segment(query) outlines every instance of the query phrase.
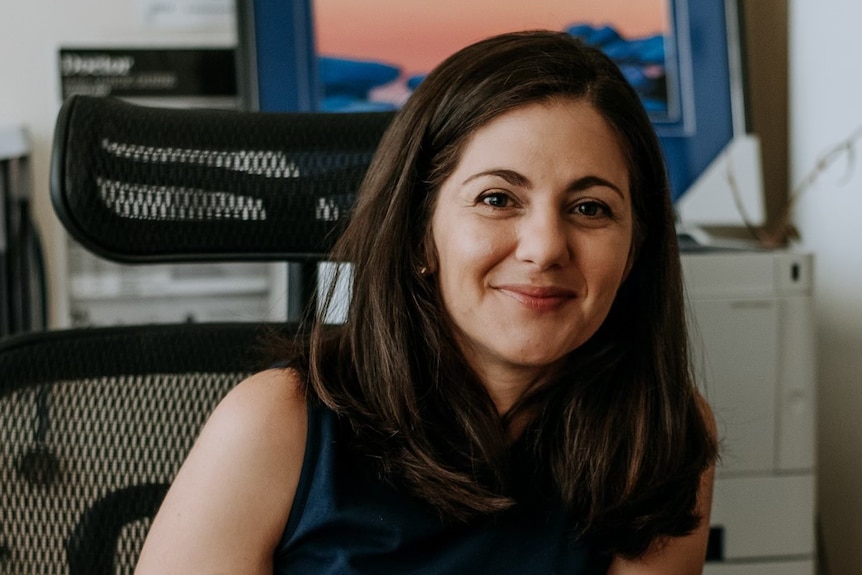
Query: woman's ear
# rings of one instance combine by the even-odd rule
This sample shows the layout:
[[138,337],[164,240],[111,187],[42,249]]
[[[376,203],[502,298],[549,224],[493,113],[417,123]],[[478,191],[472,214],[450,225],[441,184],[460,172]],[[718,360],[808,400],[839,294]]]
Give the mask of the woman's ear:
[[429,222],[424,235],[419,251],[421,260],[418,267],[421,271],[420,275],[427,276],[435,274],[438,269],[438,259],[435,242],[433,236],[432,227]]
[[[422,277],[426,277],[434,275],[438,268],[436,257],[432,249],[431,253],[424,253],[421,264],[417,266],[417,272]],[[427,252],[427,249],[422,251]]]

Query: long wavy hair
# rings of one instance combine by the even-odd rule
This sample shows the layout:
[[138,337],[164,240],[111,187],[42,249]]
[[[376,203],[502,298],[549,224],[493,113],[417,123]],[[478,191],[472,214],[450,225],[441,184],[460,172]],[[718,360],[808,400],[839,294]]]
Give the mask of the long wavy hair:
[[[657,538],[687,534],[697,526],[696,499],[701,475],[716,457],[716,446],[704,420],[690,370],[680,263],[668,183],[661,150],[649,119],[637,95],[608,56],[565,33],[530,31],[495,36],[462,49],[434,69],[402,108],[384,136],[359,193],[350,222],[334,248],[332,260],[352,263],[349,311],[344,324],[326,327],[319,318],[298,364],[306,377],[309,395],[335,411],[350,431],[355,448],[377,462],[379,475],[431,505],[447,520],[462,521],[513,506],[519,499],[513,469],[532,469],[529,483],[569,510],[575,535],[590,538],[605,552],[637,557]],[[455,168],[470,135],[496,117],[518,107],[561,97],[589,102],[616,132],[628,163],[634,218],[634,263],[604,323],[589,341],[571,353],[563,372],[531,392],[502,417],[458,347],[433,274],[419,273],[422,267],[434,269],[436,255],[430,233],[431,214],[440,185]],[[513,445],[510,425],[524,414],[529,422]]]

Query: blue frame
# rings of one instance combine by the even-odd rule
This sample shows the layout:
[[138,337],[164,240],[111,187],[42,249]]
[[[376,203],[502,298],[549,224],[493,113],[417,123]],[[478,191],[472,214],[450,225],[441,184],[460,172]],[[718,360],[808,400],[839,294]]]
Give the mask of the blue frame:
[[675,122],[654,122],[665,155],[673,202],[677,201],[734,137],[738,126],[744,126],[744,119],[737,118],[733,99],[745,100],[741,94],[734,95],[734,90],[741,89],[741,62],[731,62],[731,54],[739,54],[739,30],[728,27],[737,25],[734,11],[728,18],[729,10],[735,7],[734,0],[673,0],[674,18],[674,50],[680,77],[678,82],[682,116]]

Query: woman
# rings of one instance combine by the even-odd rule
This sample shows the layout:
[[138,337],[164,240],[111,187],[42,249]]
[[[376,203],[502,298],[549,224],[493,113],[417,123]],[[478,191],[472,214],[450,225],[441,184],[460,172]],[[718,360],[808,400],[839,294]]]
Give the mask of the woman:
[[139,564],[138,573],[535,573],[688,574],[702,571],[716,446],[711,416],[692,383],[688,363],[679,258],[660,146],[638,98],[609,58],[562,33],[536,31],[495,36],[459,51],[430,74],[393,121],[366,176],[351,222],[335,248],[332,258],[353,263],[351,306],[344,326],[315,325],[309,343],[284,355],[288,366],[265,370],[238,385],[213,413],[154,521]]

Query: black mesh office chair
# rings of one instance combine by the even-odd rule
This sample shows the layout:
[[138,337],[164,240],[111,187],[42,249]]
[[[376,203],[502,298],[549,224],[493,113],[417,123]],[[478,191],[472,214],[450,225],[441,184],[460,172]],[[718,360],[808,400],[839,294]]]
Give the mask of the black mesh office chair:
[[[232,386],[261,365],[260,338],[274,330],[290,336],[296,326],[239,323],[155,325],[73,329],[11,337],[0,341],[0,573],[35,574],[131,573],[149,524],[177,470],[211,409]],[[357,188],[391,114],[284,114],[147,108],[109,99],[74,97],[66,101],[57,120],[51,178],[52,197],[59,219],[84,247],[104,257],[128,263],[265,260],[315,262],[325,254],[348,216]]]

